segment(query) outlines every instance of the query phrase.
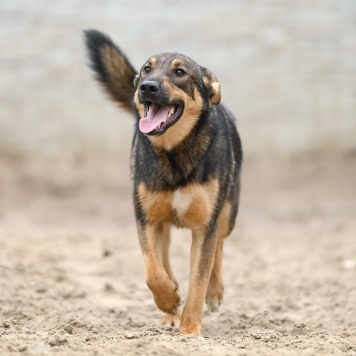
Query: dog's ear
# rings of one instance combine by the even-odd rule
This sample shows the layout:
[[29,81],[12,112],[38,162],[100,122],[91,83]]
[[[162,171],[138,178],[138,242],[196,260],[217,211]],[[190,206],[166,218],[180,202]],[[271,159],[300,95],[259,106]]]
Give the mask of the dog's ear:
[[85,40],[90,61],[90,66],[94,72],[97,79],[111,99],[118,103],[124,108],[132,112],[131,104],[131,100],[134,94],[134,82],[136,75],[136,71],[122,51],[117,47],[109,37],[96,30],[84,30]]
[[221,99],[221,89],[220,84],[217,79],[215,75],[211,73],[208,69],[204,68],[202,68],[202,76],[203,82],[206,88],[208,89],[209,93],[209,97],[210,103],[214,104],[215,105],[219,104]]

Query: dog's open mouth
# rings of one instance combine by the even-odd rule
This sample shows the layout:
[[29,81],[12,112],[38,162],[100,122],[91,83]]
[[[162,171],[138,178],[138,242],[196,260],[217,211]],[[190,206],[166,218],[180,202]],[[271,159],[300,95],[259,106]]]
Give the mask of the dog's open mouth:
[[139,123],[139,127],[140,131],[146,134],[153,135],[158,135],[162,134],[179,119],[183,111],[183,107],[178,104],[161,105],[148,101],[144,102],[144,118],[140,119]]

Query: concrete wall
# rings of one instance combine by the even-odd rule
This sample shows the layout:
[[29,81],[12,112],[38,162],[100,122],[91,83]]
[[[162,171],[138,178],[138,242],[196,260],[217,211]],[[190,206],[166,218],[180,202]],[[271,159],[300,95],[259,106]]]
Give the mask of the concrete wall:
[[356,148],[356,2],[352,0],[278,0],[174,1],[168,0],[136,1],[108,0],[100,1],[50,0],[1,0],[0,5],[0,152],[35,154],[96,153],[105,154],[126,151],[130,143],[133,121],[104,98],[87,67],[81,31],[87,28],[96,28],[110,34],[125,51],[137,68],[152,54],[161,51],[177,51],[189,55],[214,72],[222,84],[223,98],[238,118],[240,130],[247,153],[284,152],[291,153],[309,150]]

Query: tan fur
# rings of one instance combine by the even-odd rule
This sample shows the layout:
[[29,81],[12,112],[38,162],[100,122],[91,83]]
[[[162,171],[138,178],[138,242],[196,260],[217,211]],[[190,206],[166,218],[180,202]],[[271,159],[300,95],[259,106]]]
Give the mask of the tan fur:
[[210,96],[210,100],[212,104],[219,104],[221,99],[221,87],[219,82],[216,81],[211,84],[212,92]]
[[192,98],[183,91],[178,89],[169,83],[165,83],[170,89],[172,100],[176,98],[183,100],[185,105],[185,109],[183,114],[176,124],[169,128],[164,135],[156,137],[157,136],[148,136],[148,137],[154,146],[168,150],[170,150],[177,146],[191,131],[195,125],[199,118],[203,105],[202,99],[198,92],[196,88],[194,88],[194,95],[195,99],[193,102]]
[[[125,109],[138,115],[137,120],[144,119],[145,109],[140,100],[163,106],[177,104],[184,109],[179,118],[177,113],[163,125],[144,136],[144,132],[136,132],[132,150],[132,165],[135,183],[135,207],[138,234],[143,256],[146,280],[158,308],[165,313],[161,321],[162,325],[180,326],[181,333],[200,335],[204,299],[211,311],[216,310],[223,297],[222,264],[224,238],[230,233],[235,221],[237,207],[235,194],[230,190],[236,187],[234,174],[238,174],[236,158],[241,164],[241,151],[239,139],[228,112],[218,107],[210,110],[210,105],[219,104],[221,97],[220,85],[216,77],[207,69],[200,66],[188,57],[174,53],[165,53],[151,57],[138,74],[122,51],[106,36],[95,30],[88,30],[85,35],[92,67],[99,82],[112,99]],[[178,283],[173,274],[169,258],[170,228],[172,224],[178,227],[186,227],[192,229],[189,288],[185,306],[181,315],[179,311],[180,299],[178,291]],[[227,161],[226,167],[209,167],[229,149],[233,154]],[[216,130],[223,129],[224,141],[216,140]],[[236,145],[231,145],[230,138],[236,141]],[[208,152],[212,146],[216,152]],[[203,125],[196,125],[200,119]]]
[[231,202],[226,202],[219,216],[218,221],[218,238],[216,251],[214,260],[214,264],[212,270],[207,292],[206,297],[206,301],[211,311],[217,311],[220,304],[221,304],[223,297],[223,290],[224,292],[222,277],[222,270],[223,248],[224,240],[229,234],[231,229],[230,224]]
[[134,103],[138,111],[140,119],[141,118],[145,117],[144,116],[144,105],[140,104],[139,102],[138,95],[138,91],[136,90],[134,94]]
[[[211,238],[207,241],[204,241],[204,235],[203,231],[193,231],[193,239],[191,249],[191,255],[190,278],[188,294],[186,303],[182,313],[181,324],[181,332],[184,334],[191,334],[200,335],[201,323],[203,307],[210,276],[213,265],[216,246],[216,238]],[[201,263],[203,263],[204,268],[202,269]]]
[[[132,94],[132,83],[135,73],[127,73],[127,66],[122,56],[117,54],[114,48],[107,46],[100,49],[103,64],[106,70],[109,75],[110,81],[103,86],[103,88],[110,98],[119,104],[124,109],[131,112],[132,110],[129,100]],[[126,93],[128,100],[126,101],[117,101],[115,94],[119,89],[121,93]]]
[[217,311],[223,299],[223,294],[224,290],[222,278],[222,267],[223,249],[224,239],[218,239],[213,268],[212,269],[207,291],[205,299],[211,311]]
[[[193,232],[193,240],[191,250],[191,274],[187,303],[182,313],[181,333],[192,333],[200,336],[201,315],[210,277],[214,262],[216,239],[211,237],[207,250],[202,249],[205,234],[201,227],[207,225],[212,214],[219,190],[219,184],[216,179],[212,179],[203,185],[191,184],[181,189],[182,193],[192,197],[186,212],[179,217],[176,224],[191,228]],[[168,256],[169,234],[167,222],[171,221],[175,218],[173,212],[173,193],[150,192],[142,183],[138,189],[141,204],[149,221],[155,222],[146,224],[145,232],[147,244],[143,250],[147,283],[153,294],[157,306],[166,313],[173,314],[173,318],[164,317],[163,323],[172,322],[173,324],[177,322],[177,297],[175,289],[178,285],[175,280],[171,271]],[[227,222],[227,207],[219,220],[223,226]],[[202,260],[204,264],[203,275],[200,264]]]
[[179,67],[181,64],[181,60],[177,58],[173,60],[171,66],[174,68]]
[[172,314],[164,313],[164,315],[160,322],[160,325],[165,326],[173,326],[179,328],[180,324],[181,315],[179,312],[176,314]]
[[[169,87],[172,99],[178,98],[184,101],[185,105],[184,113],[175,125],[169,128],[165,134],[161,136],[148,136],[149,140],[158,148],[163,148],[167,150],[170,150],[177,146],[190,132],[199,118],[203,105],[201,97],[196,89],[194,89],[194,93],[195,101],[183,91],[176,88],[167,80],[163,83]],[[137,89],[134,95],[134,103],[139,112],[139,117],[144,119],[144,105],[139,102]]]
[[205,69],[205,75],[203,75],[203,81],[206,87],[210,89],[210,102],[215,105],[219,104],[221,99],[221,88],[216,76],[209,71]]
[[219,239],[223,239],[228,236],[231,231],[230,224],[231,204],[228,200],[223,207],[223,208],[220,213],[218,219],[218,223]]
[[166,224],[163,224],[161,237],[162,239],[162,249],[161,247],[162,263],[164,268],[169,277],[174,283],[174,285],[175,283],[177,290],[179,286],[177,281],[175,277],[174,276],[171,266],[169,256],[169,250],[171,237],[170,236],[170,224],[168,223],[164,223]]
[[146,278],[146,282],[152,293],[156,304],[162,311],[171,314],[177,314],[180,301],[180,297],[177,291],[177,287],[173,281],[169,277],[162,264],[162,256],[159,251],[162,241],[159,236],[162,234],[162,226],[156,225],[146,224],[143,229],[139,229],[139,233],[146,235],[146,244],[143,250],[143,254]]
[[176,68],[180,68],[187,72],[187,69],[185,65],[183,64],[185,63],[180,60],[180,59],[177,58],[173,60],[171,64],[170,69],[172,70]]
[[155,67],[157,64],[157,58],[155,57],[151,57],[148,63],[149,64],[153,67]]
[[186,212],[180,219],[180,223],[184,226],[188,227],[192,229],[196,229],[201,226],[206,226],[208,223],[213,211],[218,192],[218,182],[216,179],[212,179],[207,183],[203,185],[193,184],[187,186],[181,189],[183,193],[188,194],[192,196],[192,201],[188,208]]
[[183,227],[194,229],[207,224],[213,212],[214,205],[217,197],[219,186],[217,179],[212,179],[203,185],[195,184],[191,184],[181,189],[181,193],[192,196],[191,202],[187,208],[186,212],[176,220],[176,218],[173,213],[173,196],[172,192],[164,192],[160,191],[156,192],[149,191],[143,183],[140,184],[138,188],[139,199],[144,210],[148,220],[156,223],[169,222],[175,222]]
[[158,223],[171,221],[172,213],[171,205],[172,193],[159,191],[160,192],[154,192],[148,191],[145,185],[141,183],[138,188],[139,199],[146,214],[148,221]]
[[166,312],[161,322],[161,325],[173,325],[179,327],[180,321],[180,315],[178,312],[180,297],[177,292],[178,288],[178,283],[173,274],[170,263],[169,258],[170,232],[170,224],[164,223],[165,224],[146,225],[145,231],[140,230],[141,232],[146,234],[148,242],[143,250],[144,252],[144,256],[146,277],[146,282],[153,294],[155,302],[160,309]]

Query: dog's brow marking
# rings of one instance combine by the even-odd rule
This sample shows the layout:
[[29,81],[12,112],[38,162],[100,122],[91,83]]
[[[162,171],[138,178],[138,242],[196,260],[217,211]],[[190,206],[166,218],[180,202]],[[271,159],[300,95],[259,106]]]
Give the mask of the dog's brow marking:
[[178,217],[180,217],[184,215],[188,209],[192,201],[192,195],[188,193],[184,193],[179,189],[173,193],[172,205],[173,209],[177,212]]
[[181,61],[180,60],[176,58],[176,60],[175,58],[172,62],[172,65],[175,67],[177,67],[181,65]]
[[151,57],[153,58],[150,58],[149,62],[151,65],[155,65],[157,62],[157,58],[155,57]]

